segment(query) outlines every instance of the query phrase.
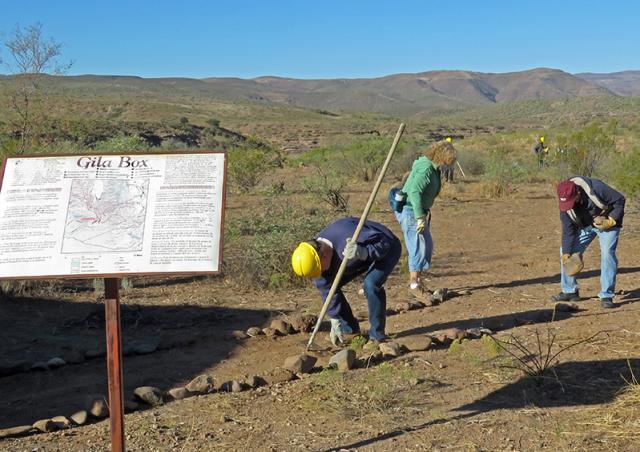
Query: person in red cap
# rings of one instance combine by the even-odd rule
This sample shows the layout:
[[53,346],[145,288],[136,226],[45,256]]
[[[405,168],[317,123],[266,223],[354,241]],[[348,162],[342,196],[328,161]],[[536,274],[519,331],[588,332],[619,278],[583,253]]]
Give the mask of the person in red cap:
[[618,264],[616,250],[624,216],[625,196],[598,179],[579,176],[561,182],[557,188],[562,229],[561,264],[561,293],[552,297],[552,301],[579,301],[580,297],[575,275],[568,275],[564,264],[575,254],[582,254],[593,240],[598,236],[601,253],[601,290],[599,296],[602,308],[612,308],[616,306],[613,302]]

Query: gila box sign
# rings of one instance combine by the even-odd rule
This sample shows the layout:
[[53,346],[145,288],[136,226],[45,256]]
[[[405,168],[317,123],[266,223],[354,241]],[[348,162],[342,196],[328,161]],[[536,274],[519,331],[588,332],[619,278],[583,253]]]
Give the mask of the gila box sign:
[[206,151],[192,153],[57,155],[44,156],[40,155],[6,158],[0,177],[0,278],[96,277],[139,274],[218,273],[221,260],[226,171],[225,153]]

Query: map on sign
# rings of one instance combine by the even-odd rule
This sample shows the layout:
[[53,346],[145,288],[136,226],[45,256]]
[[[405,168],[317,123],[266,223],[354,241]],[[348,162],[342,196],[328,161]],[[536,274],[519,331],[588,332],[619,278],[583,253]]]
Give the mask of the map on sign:
[[5,158],[0,171],[0,279],[43,278],[80,278],[122,275],[214,274],[219,272],[222,259],[223,224],[226,166],[226,156],[223,152],[201,151],[202,152],[25,156]]
[[63,238],[62,253],[78,253],[116,251],[141,251],[143,242],[149,181],[148,179],[139,181],[117,180],[76,180],[72,182],[68,205],[67,219]]

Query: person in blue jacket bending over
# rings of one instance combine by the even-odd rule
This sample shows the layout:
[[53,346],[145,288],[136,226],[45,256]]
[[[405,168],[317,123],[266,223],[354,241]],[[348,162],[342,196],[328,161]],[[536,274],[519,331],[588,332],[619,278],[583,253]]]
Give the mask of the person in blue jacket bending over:
[[399,260],[402,248],[400,240],[387,228],[381,224],[366,220],[356,241],[351,240],[359,220],[353,217],[345,217],[333,222],[317,234],[313,240],[301,242],[292,255],[292,267],[298,276],[314,278],[314,282],[324,302],[344,258],[348,261],[338,288],[330,301],[327,313],[331,322],[330,340],[336,346],[345,344],[345,334],[360,334],[360,326],[340,288],[358,276],[364,274],[364,290],[367,300],[370,326],[369,339],[375,343],[385,341],[386,305],[386,293],[383,285]]
[[601,265],[601,290],[599,296],[602,308],[612,308],[616,306],[613,302],[618,264],[616,252],[624,215],[625,197],[620,193],[598,179],[578,176],[561,182],[557,188],[562,229],[561,264],[561,293],[552,297],[552,301],[579,301],[580,299],[576,277],[566,271],[565,266],[573,254],[579,254],[580,258],[590,243],[597,237],[600,243]]

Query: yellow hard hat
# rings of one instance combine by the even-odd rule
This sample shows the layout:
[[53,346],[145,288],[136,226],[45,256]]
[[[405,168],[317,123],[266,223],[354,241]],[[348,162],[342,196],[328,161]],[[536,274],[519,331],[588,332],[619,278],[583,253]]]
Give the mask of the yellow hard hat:
[[450,137],[446,137],[446,141],[450,143],[452,142],[452,138]]
[[544,142],[545,141],[545,137],[543,136],[542,136],[538,139],[540,139],[540,142]]
[[320,256],[315,248],[309,242],[301,242],[292,254],[291,263],[295,274],[302,277],[306,277],[319,278],[322,272]]

